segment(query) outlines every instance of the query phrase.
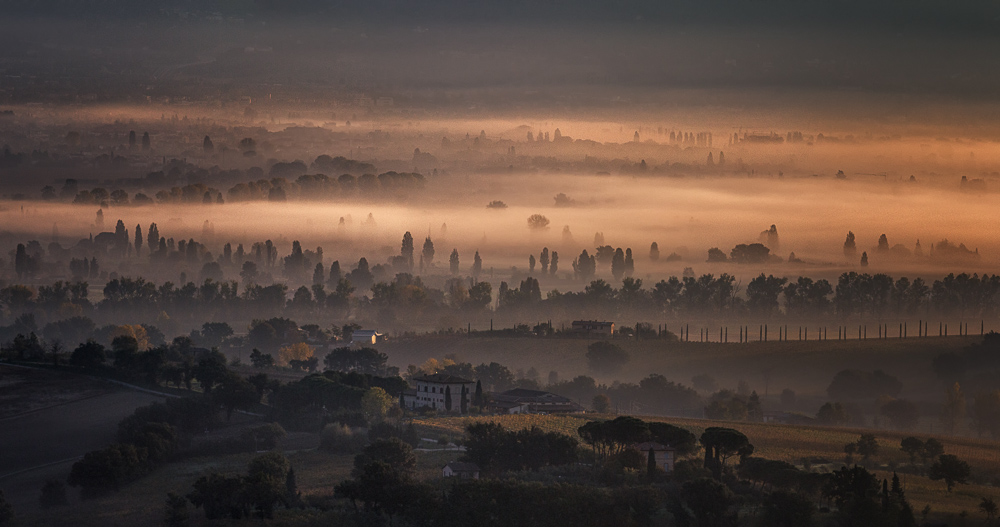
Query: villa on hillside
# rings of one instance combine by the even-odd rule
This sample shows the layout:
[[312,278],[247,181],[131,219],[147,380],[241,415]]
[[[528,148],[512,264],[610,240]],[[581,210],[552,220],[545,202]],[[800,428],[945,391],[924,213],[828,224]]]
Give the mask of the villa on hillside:
[[415,384],[415,388],[405,390],[403,394],[403,402],[406,407],[412,409],[427,407],[442,410],[447,408],[446,399],[449,392],[451,397],[451,409],[455,412],[461,412],[461,402],[463,386],[470,406],[475,392],[475,382],[464,378],[452,375],[437,373],[438,374],[416,376],[412,379]]

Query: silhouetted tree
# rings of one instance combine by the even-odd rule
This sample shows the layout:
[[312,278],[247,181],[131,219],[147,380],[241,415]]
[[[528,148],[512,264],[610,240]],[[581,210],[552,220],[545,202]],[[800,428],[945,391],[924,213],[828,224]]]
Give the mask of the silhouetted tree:
[[846,237],[846,239],[843,245],[843,250],[845,257],[852,261],[856,256],[857,250],[856,246],[855,237],[854,233],[849,231]]
[[966,484],[971,473],[971,468],[969,464],[960,460],[956,455],[944,454],[939,456],[938,460],[932,465],[928,471],[928,477],[933,480],[945,480],[948,492],[951,493],[953,488],[956,483]]
[[422,260],[423,264],[429,267],[432,264],[435,252],[433,243],[429,235],[425,240],[422,251]]

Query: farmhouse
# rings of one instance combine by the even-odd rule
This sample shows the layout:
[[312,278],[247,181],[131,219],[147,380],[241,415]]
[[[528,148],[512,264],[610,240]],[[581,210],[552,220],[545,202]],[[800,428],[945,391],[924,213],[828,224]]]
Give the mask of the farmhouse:
[[462,406],[463,388],[466,399],[470,404],[475,390],[475,382],[453,375],[437,373],[437,374],[419,376],[414,378],[416,388],[404,391],[403,398],[404,405],[408,408],[414,409],[422,407],[427,407],[443,410],[447,408],[446,399],[450,392],[452,411],[461,412]]
[[376,330],[356,330],[352,332],[351,344],[356,345],[371,345],[386,341],[385,336]]
[[811,424],[816,420],[811,417],[795,413],[775,411],[764,411],[762,417],[764,423],[781,424],[789,424],[806,425]]
[[479,479],[480,468],[474,463],[459,462],[455,461],[447,464],[442,470],[442,477],[456,477],[460,479]]
[[663,445],[655,442],[642,442],[633,447],[645,456],[647,459],[650,451],[654,452],[653,453],[656,466],[665,472],[669,473],[673,471],[676,454],[676,450],[672,447]]
[[491,394],[486,408],[493,413],[511,414],[528,413],[580,413],[585,411],[582,406],[565,397],[548,392],[519,388],[503,392]]
[[584,320],[572,321],[572,329],[574,332],[588,335],[594,335],[613,336],[615,323],[608,321]]

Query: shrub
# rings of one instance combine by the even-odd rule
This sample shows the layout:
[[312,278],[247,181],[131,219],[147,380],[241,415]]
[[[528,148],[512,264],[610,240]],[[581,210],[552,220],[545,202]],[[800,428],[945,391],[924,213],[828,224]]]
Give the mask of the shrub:
[[361,451],[367,443],[367,439],[365,434],[360,429],[352,428],[342,424],[331,423],[324,428],[321,434],[321,439],[320,448],[332,453],[345,454],[353,454]]
[[265,450],[271,450],[277,447],[279,441],[287,435],[285,430],[278,423],[269,423],[264,425],[244,430],[241,434],[241,440],[256,451]]
[[384,439],[397,438],[415,448],[419,445],[420,439],[411,421],[406,428],[386,422],[380,422],[371,426],[368,431],[368,437],[369,441],[375,441],[379,439]]
[[40,507],[44,510],[67,505],[68,501],[65,484],[61,480],[55,479],[49,479],[43,486],[41,490],[40,501]]
[[81,487],[81,497],[86,498],[96,497],[108,491],[116,490],[123,484],[133,480],[145,473],[148,467],[145,449],[138,449],[132,444],[116,443],[102,450],[88,452],[82,459],[73,465],[68,480],[69,485],[76,487]]
[[630,360],[630,356],[627,352],[616,345],[606,341],[601,341],[590,344],[586,356],[590,369],[602,373],[612,373],[616,372]]

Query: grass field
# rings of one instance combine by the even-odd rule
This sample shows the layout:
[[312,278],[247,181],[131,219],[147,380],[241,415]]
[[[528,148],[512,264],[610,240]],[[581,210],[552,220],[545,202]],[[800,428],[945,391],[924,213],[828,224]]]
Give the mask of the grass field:
[[[730,423],[693,419],[642,417],[649,421],[664,421],[683,427],[698,435],[708,426],[728,426],[744,432],[755,447],[755,456],[785,461],[801,466],[803,458],[823,459],[830,463],[812,463],[812,470],[824,471],[835,470],[844,460],[843,448],[845,444],[856,441],[862,433],[875,433],[881,451],[872,466],[881,478],[891,478],[892,470],[909,462],[909,457],[899,449],[900,440],[912,434],[900,432],[755,423]],[[981,482],[1000,482],[1000,442],[981,439],[934,436],[944,445],[946,453],[953,454],[972,465],[974,477],[982,483],[959,486],[949,495],[944,483],[913,474],[901,474],[909,499],[917,512],[929,504],[933,511],[943,514],[976,513],[981,498],[987,495],[1000,500],[1000,488]],[[579,438],[576,429],[590,419],[615,417],[589,415],[525,415],[462,417],[438,417],[418,420],[414,422],[425,438],[445,435],[460,437],[467,423],[479,421],[499,422],[509,430],[537,426],[544,430],[561,432]]]
[[[247,465],[254,454],[247,453],[206,458],[196,458],[167,464],[148,475],[126,486],[118,492],[97,499],[81,501],[75,497],[76,491],[70,488],[71,506],[43,512],[35,505],[18,508],[19,525],[30,526],[67,525],[106,527],[113,526],[162,525],[166,492],[186,494],[192,490],[191,484],[203,475],[215,472],[234,475],[245,474]],[[329,501],[334,493],[334,487],[348,477],[353,466],[353,455],[334,455],[316,449],[285,452],[295,470],[299,490],[306,501]],[[418,452],[418,477],[425,479],[438,478],[443,465],[457,458],[458,451],[444,452]],[[200,510],[191,510],[192,525],[229,524],[228,522],[208,523]],[[290,516],[285,510],[278,516]]]

